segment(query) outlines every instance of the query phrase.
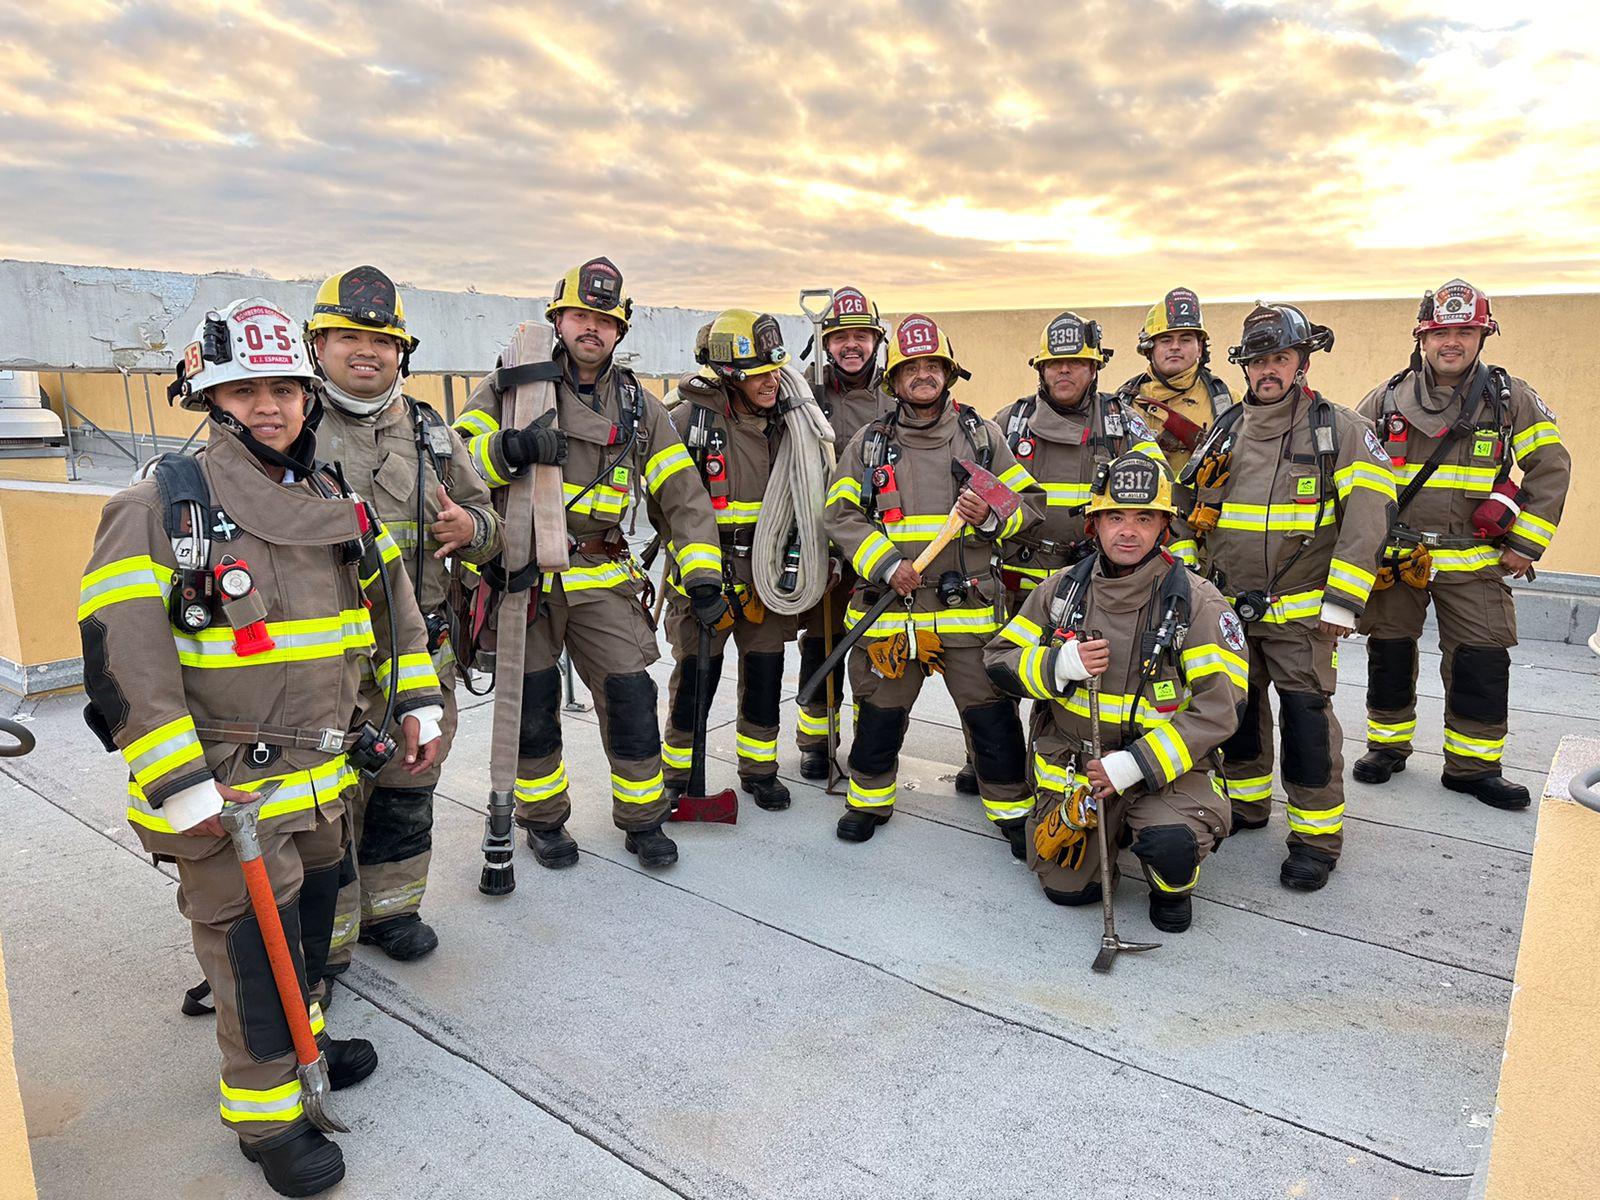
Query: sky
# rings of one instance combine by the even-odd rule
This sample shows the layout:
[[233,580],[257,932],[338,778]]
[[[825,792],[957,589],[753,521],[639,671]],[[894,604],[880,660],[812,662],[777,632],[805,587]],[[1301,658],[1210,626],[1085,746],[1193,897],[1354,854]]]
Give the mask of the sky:
[[544,296],[564,269],[597,253],[614,259],[638,303],[708,308],[741,305],[794,311],[799,288],[855,284],[893,311],[1148,303],[1180,283],[1208,298],[1410,296],[1460,273],[1492,293],[1600,290],[1600,25],[1578,3],[1418,2],[1268,5],[1220,0],[1118,0],[1106,3],[885,0],[854,4],[637,2],[254,4],[0,0],[0,257],[190,271],[255,270],[279,278],[317,278],[368,260],[414,286]]

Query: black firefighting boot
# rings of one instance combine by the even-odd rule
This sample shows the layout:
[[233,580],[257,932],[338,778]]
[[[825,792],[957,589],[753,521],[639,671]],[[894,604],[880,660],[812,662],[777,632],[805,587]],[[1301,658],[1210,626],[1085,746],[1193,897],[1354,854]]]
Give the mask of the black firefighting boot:
[[330,1088],[335,1091],[357,1084],[371,1075],[378,1065],[378,1056],[371,1042],[361,1038],[339,1039],[327,1038],[320,1044],[328,1066]]
[[973,764],[969,759],[955,775],[954,784],[955,789],[958,794],[974,796],[979,795],[980,790],[975,768]]
[[838,821],[836,832],[839,839],[851,842],[864,842],[870,840],[878,826],[886,823],[893,812],[880,813],[872,810],[852,808],[847,810]]
[[387,956],[396,961],[409,961],[425,956],[438,946],[438,936],[415,912],[370,924],[363,923],[358,939],[359,943],[378,946]]
[[649,868],[670,866],[678,861],[677,844],[658,827],[626,832],[625,847],[627,851],[636,854],[641,865]]
[[802,748],[800,770],[802,778],[810,780],[826,780],[829,776],[828,754],[825,747]]
[[544,868],[559,869],[576,865],[579,859],[579,848],[575,840],[562,825],[548,830],[540,830],[529,827],[525,829],[527,845],[534,851],[536,860]]
[[1352,772],[1354,779],[1360,782],[1370,784],[1381,784],[1387,782],[1393,774],[1403,772],[1406,768],[1406,756],[1392,750],[1380,748],[1370,750],[1355,762]]
[[1013,819],[1000,820],[995,823],[1005,836],[1009,844],[1012,856],[1020,861],[1026,860],[1026,847],[1025,838],[1026,818],[1011,818]]
[[791,795],[786,786],[775,776],[741,781],[741,787],[744,792],[753,796],[758,807],[768,811],[781,811],[790,807]]
[[1160,931],[1172,933],[1187,931],[1192,923],[1192,898],[1190,894],[1172,895],[1152,888],[1149,897],[1149,917],[1153,926]]
[[1335,869],[1337,860],[1330,854],[1297,844],[1290,846],[1288,855],[1280,870],[1280,883],[1293,890],[1312,891],[1321,889],[1327,882],[1331,871]]
[[267,1184],[281,1196],[304,1197],[323,1192],[344,1179],[345,1167],[341,1149],[308,1121],[303,1121],[281,1135],[252,1145],[240,1142],[241,1152],[247,1159],[260,1165]]
[[1503,810],[1516,811],[1526,809],[1531,802],[1530,793],[1525,786],[1507,780],[1499,774],[1470,778],[1461,778],[1443,775],[1442,782],[1447,789],[1471,795],[1484,804]]

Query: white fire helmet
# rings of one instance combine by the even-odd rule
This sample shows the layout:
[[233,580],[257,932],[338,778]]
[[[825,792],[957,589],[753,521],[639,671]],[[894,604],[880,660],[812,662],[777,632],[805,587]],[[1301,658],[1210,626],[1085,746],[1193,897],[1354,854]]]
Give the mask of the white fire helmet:
[[310,388],[316,385],[317,377],[297,324],[274,302],[258,297],[235,300],[220,311],[209,311],[199,324],[179,363],[177,382],[171,390],[184,408],[203,412],[209,407],[203,393],[213,387],[240,379],[284,377],[299,379]]

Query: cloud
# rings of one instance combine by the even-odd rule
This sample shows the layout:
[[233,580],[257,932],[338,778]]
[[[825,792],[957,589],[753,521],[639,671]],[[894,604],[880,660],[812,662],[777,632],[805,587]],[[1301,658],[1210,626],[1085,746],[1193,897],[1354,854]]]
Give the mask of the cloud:
[[470,6],[396,0],[381,10],[305,3],[0,4],[0,49],[13,67],[0,77],[0,254],[188,270],[255,267],[276,275],[313,278],[367,259],[418,285],[540,295],[570,263],[602,251],[622,265],[634,294],[647,304],[792,306],[799,287],[851,280],[892,309],[1145,302],[1180,278],[1209,296],[1410,294],[1459,272],[1496,291],[1600,285],[1600,178],[1592,151],[1600,133],[1600,46],[1582,9],[1551,4],[1526,17],[1477,0],[1453,3],[1445,19],[1419,0],[1284,7],[1216,0],[1141,0],[1022,6],[994,0],[890,0],[876,5],[603,3]]

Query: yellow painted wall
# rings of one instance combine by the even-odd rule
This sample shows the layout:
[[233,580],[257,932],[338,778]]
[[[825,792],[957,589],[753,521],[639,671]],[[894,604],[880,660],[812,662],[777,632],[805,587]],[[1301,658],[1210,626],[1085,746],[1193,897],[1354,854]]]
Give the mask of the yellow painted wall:
[[32,665],[76,658],[82,653],[75,619],[81,575],[90,553],[99,515],[109,491],[74,485],[41,484],[30,487],[0,485],[0,656],[17,663]]
[[[1600,457],[1600,408],[1591,403],[1591,353],[1582,334],[1600,322],[1600,294],[1495,297],[1495,314],[1503,333],[1488,342],[1488,358],[1531,384],[1558,415],[1564,440],[1575,461],[1574,482],[1560,529],[1541,565],[1550,570],[1600,574],[1600,482],[1586,466]],[[1356,300],[1302,303],[1310,318],[1335,330],[1336,344],[1331,353],[1313,356],[1310,381],[1333,401],[1353,407],[1370,390],[1407,365],[1417,305],[1416,300]],[[955,354],[975,378],[959,385],[958,396],[988,415],[1035,387],[1036,377],[1026,361],[1036,351],[1042,329],[1061,309],[1004,311],[928,312],[952,338]],[[1100,322],[1115,355],[1101,378],[1111,388],[1145,368],[1135,346],[1146,308],[1075,308],[1080,315]],[[1249,304],[1205,304],[1201,297],[1214,349],[1213,369],[1242,392],[1242,373],[1226,362],[1226,347],[1236,342]],[[1267,298],[1297,302],[1293,296]]]

